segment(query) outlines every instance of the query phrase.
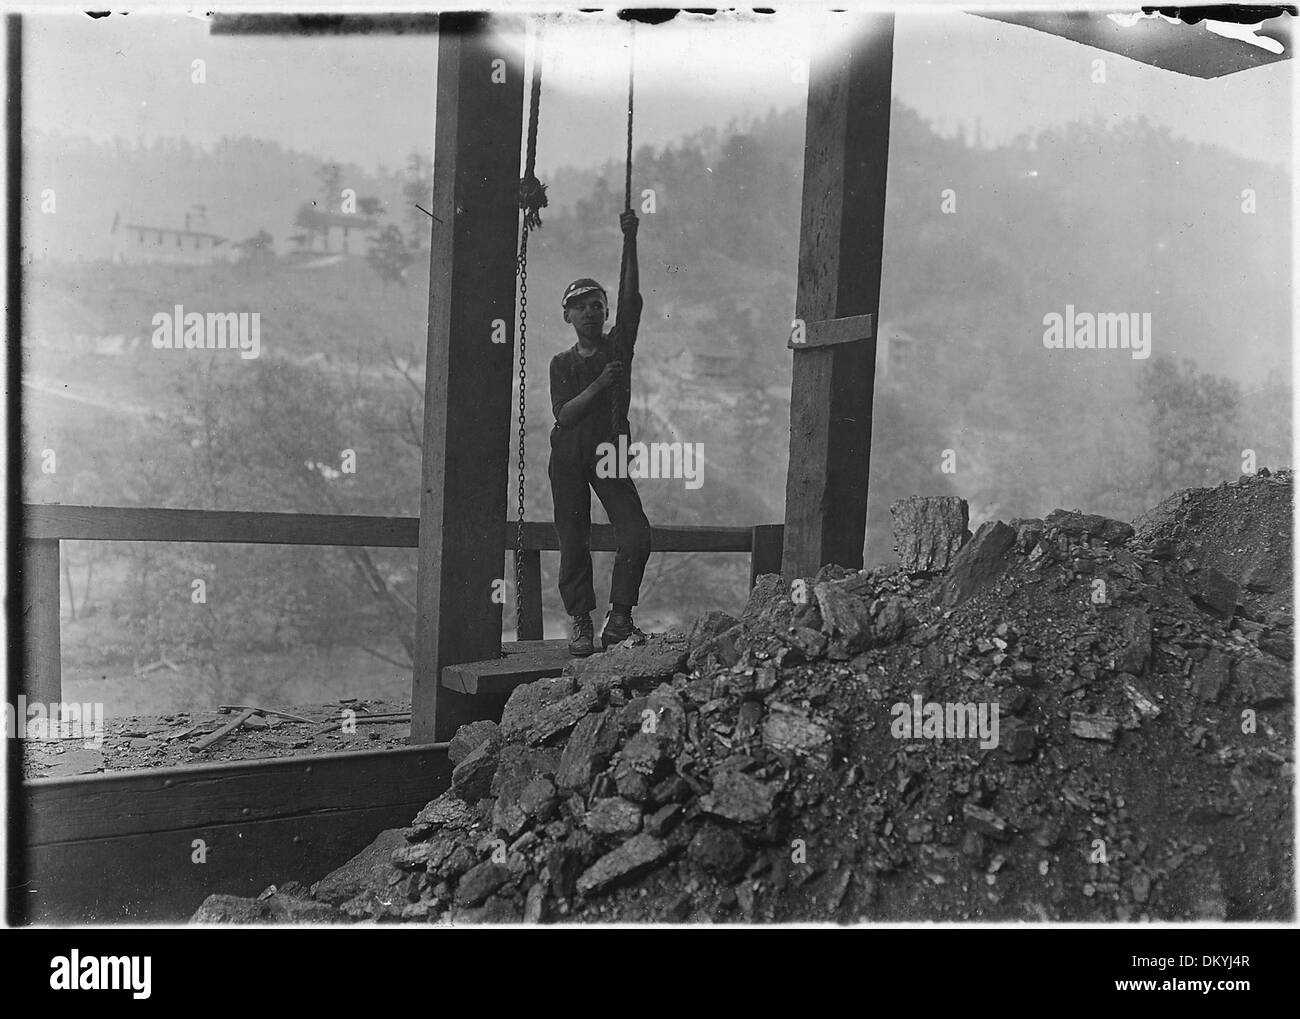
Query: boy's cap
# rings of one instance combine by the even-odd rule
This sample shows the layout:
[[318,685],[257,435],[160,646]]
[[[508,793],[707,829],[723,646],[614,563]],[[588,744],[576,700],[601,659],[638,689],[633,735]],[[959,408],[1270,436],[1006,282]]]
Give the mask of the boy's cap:
[[606,299],[608,304],[607,292],[596,280],[589,278],[581,278],[574,281],[566,288],[562,300],[562,308],[566,308],[571,301],[590,292],[599,291]]

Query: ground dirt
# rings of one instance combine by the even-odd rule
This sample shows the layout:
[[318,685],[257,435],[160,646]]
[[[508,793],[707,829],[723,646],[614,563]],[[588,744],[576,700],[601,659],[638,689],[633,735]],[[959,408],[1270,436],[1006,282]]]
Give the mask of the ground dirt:
[[[398,724],[366,724],[366,715],[410,712],[409,701],[354,699],[327,705],[262,705],[309,719],[308,724],[267,714],[256,728],[242,727],[206,750],[196,751],[195,743],[230,721],[239,713],[221,713],[218,709],[107,719],[100,739],[69,738],[65,739],[29,738],[23,742],[23,778],[28,779],[66,777],[104,772],[191,766],[207,763],[299,756],[359,750],[392,749],[406,744],[410,734],[410,721]],[[326,728],[343,720],[348,708],[357,714],[354,732]]]

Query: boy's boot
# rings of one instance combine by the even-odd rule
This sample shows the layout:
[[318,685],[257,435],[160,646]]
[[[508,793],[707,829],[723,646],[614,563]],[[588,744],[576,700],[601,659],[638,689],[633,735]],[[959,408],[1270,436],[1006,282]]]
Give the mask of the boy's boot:
[[585,657],[594,654],[594,627],[589,612],[571,616],[571,639],[568,645],[568,649],[571,655],[577,657]]
[[607,616],[601,638],[602,648],[607,649],[611,644],[615,644],[634,636],[644,640],[646,635],[635,626],[632,620],[631,613],[611,609]]

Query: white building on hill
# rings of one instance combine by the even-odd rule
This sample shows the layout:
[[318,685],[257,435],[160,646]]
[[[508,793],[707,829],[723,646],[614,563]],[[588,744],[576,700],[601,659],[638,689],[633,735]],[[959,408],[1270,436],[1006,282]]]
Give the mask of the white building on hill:
[[199,265],[210,264],[228,257],[227,239],[210,231],[205,206],[197,205],[184,215],[184,227],[159,225],[156,218],[146,214],[117,212],[110,233],[112,244],[112,260],[116,263],[166,263]]

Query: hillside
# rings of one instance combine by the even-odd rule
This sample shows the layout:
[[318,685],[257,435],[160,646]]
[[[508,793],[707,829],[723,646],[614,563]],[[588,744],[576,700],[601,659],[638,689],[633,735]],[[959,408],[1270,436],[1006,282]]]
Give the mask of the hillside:
[[[1130,519],[1171,490],[1237,477],[1246,463],[1290,464],[1288,177],[1272,168],[1173,138],[1140,122],[1082,124],[989,149],[942,137],[910,110],[894,103],[881,327],[909,338],[878,358],[865,562],[892,559],[888,506],[912,492],[967,498],[974,523],[1071,504]],[[25,498],[40,501],[317,512],[415,514],[427,297],[424,267],[417,257],[403,282],[385,281],[361,258],[311,270],[277,259],[201,268],[37,260],[27,274]],[[794,304],[802,162],[802,115],[792,110],[636,152],[637,187],[654,189],[657,211],[642,214],[641,261],[646,308],[634,378],[633,425],[641,439],[702,443],[706,461],[704,486],[690,491],[677,481],[645,483],[642,496],[652,521],[667,524],[754,524],[783,518],[792,358],[785,345]],[[324,160],[255,139],[233,139],[211,152],[180,142],[104,145],[36,132],[30,140],[34,178],[63,174],[57,215],[31,215],[28,249],[93,258],[116,205],[144,194],[167,217],[200,199],[232,238],[267,228],[282,245],[285,218],[320,188]],[[561,196],[531,243],[528,517],[551,517],[545,467],[550,415],[545,364],[573,341],[559,315],[558,296],[571,278],[591,273],[613,287],[617,276],[621,165],[563,171]],[[653,558],[642,603],[645,624],[663,629],[744,589],[741,557],[690,555]],[[150,350],[151,316],[178,303],[191,310],[258,312],[263,354],[256,361]],[[1043,317],[1067,309],[1151,312],[1153,355],[1044,349]],[[281,601],[293,597],[345,637],[355,575],[343,565],[325,586],[296,567],[276,580]],[[367,179],[343,166],[341,176],[388,205],[387,221],[402,224],[404,169]],[[303,464],[337,464],[344,448],[358,452],[365,474],[330,478]],[[140,611],[122,591],[94,590],[124,626]],[[1220,180],[1249,181],[1261,211],[1245,214],[1239,194],[1221,194]],[[385,576],[401,597],[413,598],[411,570],[394,562]],[[92,549],[72,548],[72,572],[89,590]],[[59,451],[58,473],[39,469],[43,450]],[[195,634],[182,630],[171,652],[194,650]],[[547,596],[553,596],[553,557],[544,557]],[[168,638],[130,629],[137,643]]]

